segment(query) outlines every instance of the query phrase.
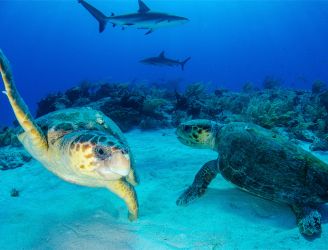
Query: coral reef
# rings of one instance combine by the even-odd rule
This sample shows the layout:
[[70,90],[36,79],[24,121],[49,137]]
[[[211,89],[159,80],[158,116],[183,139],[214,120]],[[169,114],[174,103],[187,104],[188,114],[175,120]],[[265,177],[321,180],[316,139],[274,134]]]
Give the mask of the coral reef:
[[[203,83],[198,82],[187,85],[184,91],[179,91],[175,88],[167,86],[163,83],[157,84],[135,83],[131,84],[125,83],[107,83],[93,84],[85,82],[62,93],[49,94],[38,103],[37,116],[43,115],[55,110],[72,107],[90,106],[103,112],[117,123],[124,132],[134,128],[139,128],[143,130],[174,127],[185,120],[202,118],[215,120],[224,123],[236,121],[252,122],[287,136],[293,141],[298,140],[306,141],[311,143],[310,150],[328,150],[328,91],[325,84],[320,81],[314,82],[311,91],[282,88],[281,81],[268,76],[263,83],[263,89],[258,89],[251,83],[245,83],[241,92],[234,92],[221,88],[208,91]],[[4,170],[17,167],[30,160],[30,156],[19,148],[21,145],[16,136],[15,129],[5,127],[0,130],[0,169]]]
[[138,84],[106,83],[95,85],[86,83],[68,90],[63,94],[50,95],[42,100],[47,102],[48,111],[44,109],[45,105],[40,101],[37,114],[49,112],[56,108],[76,106],[91,106],[101,110],[115,121],[125,131],[137,127],[144,129],[151,129],[176,126],[180,122],[190,119],[200,118],[213,119],[221,122],[242,121],[253,122],[269,129],[282,128],[287,132],[291,139],[295,138],[313,143],[312,150],[323,149],[326,140],[328,129],[328,91],[325,84],[320,81],[314,82],[311,91],[288,89],[282,88],[282,81],[273,77],[266,77],[263,82],[263,89],[259,89],[249,82],[244,84],[241,92],[232,92],[222,88],[218,88],[210,92],[206,90],[205,84],[198,82],[188,85],[183,92],[179,92],[175,89],[165,87],[163,83],[150,86],[146,84]]
[[0,170],[8,170],[20,167],[31,160],[33,158],[21,147],[16,147],[6,146],[4,147],[0,147]]
[[21,146],[21,144],[18,139],[16,135],[15,129],[7,127],[4,127],[0,129],[0,147],[12,145],[10,146]]
[[311,144],[310,149],[313,151],[328,151],[328,142],[327,140],[317,139]]
[[325,89],[326,91],[326,84],[323,82],[318,80],[314,82],[312,86],[312,93],[314,94],[318,94],[324,91]]
[[276,89],[282,86],[282,81],[279,79],[272,76],[268,76],[264,79],[263,84],[263,88],[266,89]]

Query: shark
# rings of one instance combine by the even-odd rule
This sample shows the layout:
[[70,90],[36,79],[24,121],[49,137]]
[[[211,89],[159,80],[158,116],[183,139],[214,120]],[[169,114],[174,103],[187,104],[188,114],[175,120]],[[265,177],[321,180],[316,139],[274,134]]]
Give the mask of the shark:
[[138,29],[146,29],[147,31],[145,35],[152,33],[155,29],[183,24],[189,21],[189,19],[184,17],[157,12],[151,11],[149,7],[142,1],[138,0],[139,7],[138,12],[134,13],[120,15],[116,15],[113,13],[109,16],[107,16],[84,0],[78,0],[78,1],[99,23],[99,31],[100,33],[104,31],[107,23],[111,23],[113,27],[120,26],[124,29],[127,27],[134,27]]
[[176,66],[181,66],[181,69],[184,70],[184,67],[187,62],[192,58],[190,57],[189,57],[182,61],[171,59],[165,57],[165,52],[163,51],[156,57],[152,57],[146,58],[140,61],[140,63],[157,66],[167,66],[171,67]]

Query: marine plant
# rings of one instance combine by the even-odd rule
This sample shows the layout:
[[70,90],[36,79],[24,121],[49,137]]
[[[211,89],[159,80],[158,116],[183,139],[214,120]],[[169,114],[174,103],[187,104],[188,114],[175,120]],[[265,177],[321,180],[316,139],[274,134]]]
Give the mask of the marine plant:
[[256,90],[252,82],[246,82],[242,87],[242,92],[246,93],[250,93],[254,91],[255,90]]
[[326,91],[326,87],[327,87],[325,83],[323,81],[317,80],[312,84],[312,93],[314,94],[318,94],[324,91],[325,89]]
[[205,94],[205,87],[203,83],[201,82],[197,82],[189,85],[187,87],[184,94],[187,98],[199,98]]
[[263,88],[266,89],[274,89],[278,88],[282,86],[282,81],[279,79],[275,77],[271,76],[267,76],[267,78],[266,76],[263,82]]
[[247,116],[251,118],[252,121],[266,128],[272,128],[276,126],[284,126],[288,127],[288,123],[295,117],[295,113],[293,105],[293,94],[287,93],[280,91],[276,93],[268,90],[259,95],[255,96],[251,98],[248,106],[244,111]]
[[144,114],[157,117],[161,117],[161,107],[168,103],[168,101],[164,99],[160,98],[153,98],[147,97],[144,102],[142,110]]

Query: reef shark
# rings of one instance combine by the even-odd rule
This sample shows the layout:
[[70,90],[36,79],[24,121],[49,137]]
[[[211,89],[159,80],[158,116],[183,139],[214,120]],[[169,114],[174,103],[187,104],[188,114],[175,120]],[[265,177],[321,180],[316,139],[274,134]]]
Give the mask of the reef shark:
[[82,4],[89,12],[93,16],[98,20],[99,24],[99,33],[103,32],[108,22],[114,26],[122,26],[122,29],[129,26],[134,27],[140,29],[147,29],[146,35],[151,33],[156,29],[162,27],[172,26],[185,23],[189,21],[187,18],[168,14],[164,13],[156,12],[151,11],[141,0],[138,0],[139,8],[138,13],[133,13],[121,15],[115,15],[113,12],[110,17],[103,14],[103,13],[85,1],[83,0],[78,0],[78,2]]
[[171,66],[169,67],[177,66],[181,66],[181,69],[184,70],[184,67],[186,63],[187,62],[192,58],[190,57],[186,58],[185,60],[181,61],[170,59],[165,57],[165,52],[163,51],[156,57],[152,57],[141,60],[140,63],[151,65],[160,66]]

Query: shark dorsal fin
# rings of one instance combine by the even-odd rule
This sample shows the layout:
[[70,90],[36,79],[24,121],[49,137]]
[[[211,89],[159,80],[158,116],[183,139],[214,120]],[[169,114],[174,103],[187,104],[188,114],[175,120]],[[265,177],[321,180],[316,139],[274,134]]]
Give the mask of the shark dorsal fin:
[[140,0],[138,0],[139,8],[138,13],[146,13],[150,11],[150,7],[149,9],[144,2]]
[[164,58],[165,56],[165,51],[162,51],[159,55],[160,58]]

